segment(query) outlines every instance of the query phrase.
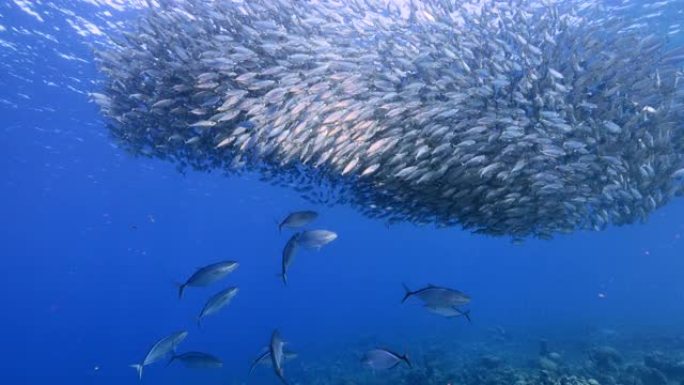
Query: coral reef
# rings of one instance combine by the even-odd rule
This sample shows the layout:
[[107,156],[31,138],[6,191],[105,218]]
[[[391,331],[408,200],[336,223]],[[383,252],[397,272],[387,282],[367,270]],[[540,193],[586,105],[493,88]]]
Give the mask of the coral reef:
[[[446,345],[431,345],[421,350],[416,348],[412,357],[412,367],[403,366],[380,372],[364,370],[356,363],[337,361],[314,368],[310,366],[294,384],[325,385],[523,385],[684,385],[684,363],[681,346],[665,339],[656,344],[652,341],[639,340],[623,341],[613,346],[598,344],[592,346],[588,340],[585,350],[572,348],[576,345],[562,346],[556,341],[540,340],[536,356],[528,341],[520,341],[517,346],[498,342],[461,344],[457,347]],[[653,345],[659,345],[673,350],[656,350]]]

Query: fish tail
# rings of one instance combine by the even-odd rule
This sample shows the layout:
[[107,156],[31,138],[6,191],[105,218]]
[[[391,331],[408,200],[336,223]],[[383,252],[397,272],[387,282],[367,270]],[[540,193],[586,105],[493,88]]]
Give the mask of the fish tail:
[[140,380],[142,380],[143,371],[143,367],[145,367],[141,364],[131,364],[133,365],[128,365],[131,367],[135,369],[136,369],[139,379]]
[[467,319],[468,323],[472,323],[472,321],[470,315],[470,310],[466,310],[461,312],[461,314]]
[[284,385],[289,385],[289,383],[284,376],[284,375],[281,370],[281,372],[278,372],[277,375],[278,377]]
[[405,294],[401,302],[403,304],[413,293],[408,287],[406,284],[402,283],[403,287],[405,291]]
[[185,287],[186,287],[186,284],[178,284],[178,295],[179,299],[182,299]]
[[168,362],[167,363],[166,367],[170,366],[175,360],[178,356],[175,354],[173,354],[170,358]]
[[407,354],[402,355],[404,356],[400,356],[401,360],[405,362],[409,367],[410,368],[412,368],[412,365]]
[[270,351],[268,350],[267,350],[261,354],[255,359],[252,361],[248,375],[251,375],[259,363],[268,355],[270,355]]
[[275,275],[283,281],[283,282],[286,287],[288,283],[287,274],[285,273],[279,273]]

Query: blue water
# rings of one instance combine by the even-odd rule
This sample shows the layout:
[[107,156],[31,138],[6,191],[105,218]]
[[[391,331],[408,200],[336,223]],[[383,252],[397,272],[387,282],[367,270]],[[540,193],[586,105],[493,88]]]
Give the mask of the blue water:
[[[176,330],[187,329],[191,333],[179,350],[203,350],[223,358],[226,367],[216,371],[196,371],[160,363],[145,368],[145,384],[240,384],[246,382],[249,363],[267,343],[275,327],[300,355],[286,369],[294,381],[304,379],[309,368],[362,371],[357,361],[365,345],[377,344],[420,355],[421,349],[432,344],[458,352],[487,342],[489,351],[500,349],[488,338],[493,327],[502,327],[523,351],[534,357],[540,337],[556,341],[569,356],[576,354],[571,341],[602,330],[651,335],[681,335],[684,318],[684,246],[684,202],[680,199],[659,210],[644,224],[610,228],[606,231],[559,236],[550,241],[530,240],[515,246],[508,239],[479,236],[456,229],[439,229],[403,224],[386,227],[384,222],[366,219],[348,207],[314,207],[291,190],[267,185],[253,175],[226,178],[219,173],[178,173],[172,164],[132,157],[113,146],[97,108],[85,95],[66,88],[68,84],[88,92],[97,76],[90,51],[63,22],[51,19],[41,23],[9,2],[0,5],[0,26],[49,31],[61,41],[58,45],[30,34],[0,32],[0,38],[18,45],[19,53],[3,47],[0,97],[17,105],[0,104],[0,217],[3,221],[0,239],[1,270],[0,325],[3,337],[0,380],[4,384],[134,384],[139,381],[128,365],[140,361],[152,343]],[[337,231],[339,239],[317,252],[300,252],[290,271],[288,288],[279,280],[280,253],[290,233],[279,234],[273,221],[296,209],[316,209],[321,215],[315,226]],[[430,283],[458,288],[471,296],[472,321],[443,319],[423,311],[417,303],[400,304],[403,282],[415,289]],[[204,289],[190,288],[179,302],[175,285],[200,266],[224,259],[239,260],[241,267],[221,283]],[[229,285],[238,285],[241,291],[229,307],[205,320],[202,330],[197,328],[194,320],[208,296]],[[278,384],[270,369],[260,367],[249,383]],[[88,63],[58,59],[53,47],[62,46]],[[96,12],[92,6],[79,3],[70,7],[90,15]],[[57,87],[46,85],[42,79],[56,79]],[[58,32],[45,23],[58,23]]]

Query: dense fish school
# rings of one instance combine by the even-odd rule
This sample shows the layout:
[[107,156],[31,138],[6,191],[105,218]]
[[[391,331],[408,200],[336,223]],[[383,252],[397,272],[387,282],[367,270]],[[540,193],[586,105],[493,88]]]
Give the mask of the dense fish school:
[[133,30],[127,31],[97,52],[98,64],[106,79],[102,92],[92,95],[107,118],[111,134],[131,153],[171,160],[181,167],[259,172],[267,180],[296,186],[315,200],[350,203],[371,217],[451,226],[459,225],[477,232],[496,235],[548,237],[555,233],[640,221],[683,190],[684,48],[671,49],[666,34],[627,16],[631,2],[608,8],[603,1],[550,2],[497,0],[484,1],[424,0],[401,8],[376,0],[252,0],[238,3],[229,1],[175,0],[151,8]]

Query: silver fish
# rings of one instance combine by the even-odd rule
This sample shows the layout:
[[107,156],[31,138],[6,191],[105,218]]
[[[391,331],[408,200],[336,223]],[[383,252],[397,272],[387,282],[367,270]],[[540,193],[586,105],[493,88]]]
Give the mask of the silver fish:
[[386,349],[378,348],[366,352],[361,360],[363,364],[375,370],[385,370],[394,368],[403,362],[410,367],[413,366],[406,355],[400,355]]
[[429,285],[421,289],[414,291],[412,291],[404,284],[405,294],[401,302],[403,303],[411,297],[415,296],[422,300],[427,306],[438,307],[454,307],[464,305],[470,303],[470,297],[467,295],[457,290],[433,285]]
[[275,330],[272,334],[271,340],[269,345],[269,349],[270,357],[272,365],[277,377],[286,385],[288,384],[284,376],[283,363],[284,365],[284,351],[283,349],[285,344],[280,335],[279,330]]
[[[250,366],[249,375],[253,372],[258,365],[272,365],[272,362],[268,346],[259,356],[253,360]],[[298,354],[290,351],[284,350],[283,353],[283,363],[297,358]]]
[[445,307],[436,305],[426,304],[425,308],[432,313],[446,318],[454,318],[464,316],[470,323],[471,321],[470,314],[470,310],[460,310],[454,306],[447,306]]
[[143,371],[144,367],[162,359],[174,351],[177,346],[187,337],[188,333],[187,331],[179,331],[159,340],[152,346],[143,360],[140,364],[129,365],[136,370],[140,379],[142,379]]
[[212,355],[206,353],[198,352],[188,352],[172,356],[168,364],[170,364],[175,361],[179,361],[183,363],[186,367],[193,368],[220,368],[223,366],[223,362],[218,358]]
[[179,285],[178,294],[179,298],[182,298],[185,288],[189,286],[192,287],[201,287],[210,285],[222,279],[239,267],[239,263],[234,261],[223,261],[200,268],[187,279],[185,283]]
[[[299,0],[251,0],[219,7],[203,0],[174,0],[171,7],[151,7],[137,23],[121,24],[123,38],[97,47],[96,60],[104,79],[101,90],[90,95],[105,117],[112,137],[130,153],[172,161],[181,169],[222,170],[227,173],[256,172],[269,182],[294,188],[311,202],[349,204],[367,216],[385,221],[462,227],[475,233],[523,239],[529,237],[548,239],[555,234],[644,221],[653,211],[684,193],[682,180],[670,177],[684,166],[684,49],[668,35],[669,15],[680,14],[682,2],[673,2],[644,16],[619,2],[510,0],[466,1],[424,0],[411,2],[409,15],[402,7],[387,6],[385,0],[308,2],[304,8]],[[304,226],[293,217],[293,228]],[[290,228],[287,218],[278,227]]]
[[208,300],[197,318],[198,327],[199,326],[204,317],[214,314],[229,304],[239,291],[239,288],[235,287],[231,287],[217,293]]
[[319,249],[325,245],[333,241],[338,237],[336,233],[331,231],[318,229],[319,230],[310,230],[302,232],[298,238],[297,243],[302,246],[308,248],[315,249]]
[[288,281],[287,272],[294,259],[297,249],[299,245],[299,239],[302,233],[294,233],[287,242],[284,248],[282,253],[281,272],[281,278],[286,286]]
[[289,229],[300,228],[309,224],[315,220],[318,216],[318,212],[307,210],[305,211],[301,211],[293,212],[289,214],[280,222],[279,226],[279,230],[285,228]]

